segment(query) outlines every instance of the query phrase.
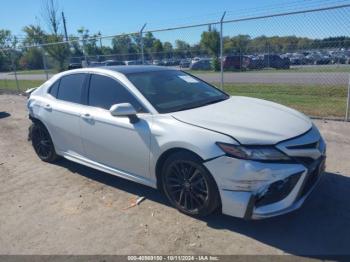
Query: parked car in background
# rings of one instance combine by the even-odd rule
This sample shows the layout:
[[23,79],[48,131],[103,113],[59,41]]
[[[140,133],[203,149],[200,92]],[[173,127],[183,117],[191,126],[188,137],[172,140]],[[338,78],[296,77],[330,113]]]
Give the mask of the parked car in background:
[[79,63],[77,62],[75,63],[70,63],[68,66],[68,70],[77,69],[82,68],[82,64],[80,61]]
[[308,64],[309,61],[308,60],[304,54],[300,53],[293,53],[288,57],[290,61],[291,66],[292,65],[304,65]]
[[90,61],[87,63],[87,67],[101,67],[106,65],[102,62],[94,61]]
[[142,61],[140,60],[128,60],[124,61],[124,64],[127,65],[141,65],[142,63]]
[[120,65],[124,65],[126,64],[122,61],[112,60],[108,60],[101,62],[106,66],[111,66]]
[[223,57],[223,68],[226,70],[244,70],[248,68],[250,61],[251,60],[249,56],[242,55],[229,55]]
[[249,64],[248,64],[247,68],[250,69],[261,69],[265,67],[264,60],[263,56],[259,56],[253,55],[255,56],[250,56]]
[[290,62],[289,58],[282,58],[278,55],[274,54],[267,55],[269,54],[265,54],[263,60],[264,58],[264,66],[267,67],[278,69],[289,69],[290,67]]
[[202,58],[198,60],[192,60],[192,61],[189,68],[192,70],[212,70],[211,59],[207,58]]
[[162,61],[160,60],[153,60],[152,63],[154,65],[161,65],[162,63]]
[[189,68],[191,63],[191,59],[181,59],[180,64],[179,63],[180,68]]
[[346,52],[340,51],[332,51],[334,52],[330,52],[331,63],[334,64],[346,64],[347,62],[347,57],[345,53]]
[[310,64],[319,65],[329,64],[331,63],[331,59],[329,55],[319,52],[313,52],[306,56],[310,61]]
[[280,215],[299,208],[320,179],[325,167],[326,145],[317,128],[308,117],[286,106],[260,99],[229,95],[209,84],[179,70],[153,66],[116,66],[111,67],[79,69],[63,72],[54,76],[30,94],[27,106],[32,123],[29,135],[33,148],[40,159],[52,163],[60,157],[139,183],[162,190],[172,205],[185,214],[204,217],[218,209],[225,214],[247,219],[259,219]]
[[202,59],[203,58],[197,57],[195,57],[191,59],[191,63],[196,62]]

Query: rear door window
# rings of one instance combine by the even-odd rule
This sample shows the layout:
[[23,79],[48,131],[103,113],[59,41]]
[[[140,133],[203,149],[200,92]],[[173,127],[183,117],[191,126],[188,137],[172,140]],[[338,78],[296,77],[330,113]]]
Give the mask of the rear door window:
[[75,103],[81,103],[81,96],[84,80],[87,74],[83,74],[79,73],[81,74],[73,74],[65,76],[62,77],[60,81],[57,98],[61,100],[62,100]]

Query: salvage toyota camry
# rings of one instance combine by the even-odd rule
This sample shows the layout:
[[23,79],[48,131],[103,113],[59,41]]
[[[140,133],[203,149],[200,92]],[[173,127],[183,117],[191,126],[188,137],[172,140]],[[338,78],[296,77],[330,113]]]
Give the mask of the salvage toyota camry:
[[246,97],[232,96],[193,76],[178,70],[154,66],[114,66],[110,67],[77,69],[57,74],[30,94],[27,105],[32,123],[30,130],[30,138],[35,151],[42,161],[51,162],[62,157],[105,172],[162,190],[171,204],[183,213],[196,216],[207,215],[218,209],[228,215],[249,219],[266,218],[286,213],[299,208],[316,184],[324,170],[326,145],[318,130],[308,117],[290,108],[268,101]]

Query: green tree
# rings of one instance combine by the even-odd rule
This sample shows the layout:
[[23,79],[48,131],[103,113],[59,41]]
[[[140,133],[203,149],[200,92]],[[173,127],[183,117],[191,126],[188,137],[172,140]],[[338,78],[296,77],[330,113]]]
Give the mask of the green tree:
[[25,26],[22,31],[25,33],[25,38],[23,42],[26,45],[39,45],[43,43],[44,43],[45,37],[45,33],[42,28],[38,25],[27,25],[29,26]]
[[128,59],[126,60],[133,59],[137,59],[137,54],[139,51],[139,49],[136,43],[135,44],[135,39],[131,36],[126,34],[122,34],[124,35],[117,36],[112,39],[112,52],[115,54],[119,54],[121,59]]
[[20,57],[21,53],[15,50],[16,49],[10,50],[1,50],[2,49],[7,49],[16,47],[17,43],[18,42],[16,37],[11,34],[11,31],[3,29],[0,29],[0,68],[1,71],[7,71],[12,70],[12,59],[14,60],[15,66],[17,66],[18,60],[19,56]]
[[28,48],[23,48],[23,53],[19,61],[19,63],[22,68],[29,69],[42,69],[43,67],[43,50],[40,49],[40,47],[34,47],[37,45],[43,44],[45,39],[46,39],[46,36],[44,32],[40,26],[36,25],[28,25],[23,28],[23,32],[25,33],[25,38],[23,42],[24,46],[33,46]]
[[[46,0],[43,5],[43,17],[46,23],[50,33],[45,36],[45,42],[49,44],[43,47],[48,53],[57,63],[60,71],[64,70],[64,66],[66,61],[70,54],[69,47],[68,43],[62,43],[64,39],[63,35],[61,33],[61,24],[60,9],[56,1],[52,0]],[[53,44],[59,42],[61,44]]]
[[172,58],[173,56],[173,50],[174,52],[172,44],[169,42],[164,42],[163,46],[164,54],[165,58]]
[[157,39],[153,41],[153,44],[151,49],[152,55],[153,60],[155,58],[162,59],[163,57],[163,46],[162,42],[158,39]]
[[239,35],[231,38],[227,37],[225,37],[223,41],[224,43],[224,54],[229,54],[246,53],[248,50],[248,46],[251,41],[251,39],[249,35]]
[[28,69],[42,69],[43,67],[43,61],[42,52],[37,48],[28,48],[22,55],[19,60],[19,64],[21,68]]
[[175,43],[175,52],[177,56],[183,58],[188,56],[192,53],[191,52],[190,48],[191,49],[190,45],[186,42],[181,40],[176,40]]
[[200,46],[208,51],[209,54],[214,57],[218,57],[219,52],[220,48],[220,36],[219,32],[214,29],[215,30],[209,31],[204,31],[201,35]]

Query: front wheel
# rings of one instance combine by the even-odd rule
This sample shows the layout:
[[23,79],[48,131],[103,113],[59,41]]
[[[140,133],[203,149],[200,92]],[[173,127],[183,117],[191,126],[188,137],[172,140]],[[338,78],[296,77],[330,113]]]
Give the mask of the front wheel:
[[46,162],[54,162],[58,157],[55,150],[52,140],[48,131],[44,125],[38,122],[35,122],[30,126],[29,131],[29,136],[32,142],[32,145],[36,153],[40,159]]
[[219,207],[220,199],[218,190],[215,181],[207,169],[203,165],[201,160],[193,154],[186,152],[177,152],[169,157],[164,164],[162,175],[162,183],[164,191],[171,204],[177,208],[180,211],[186,214],[194,216],[205,216],[211,213]]

